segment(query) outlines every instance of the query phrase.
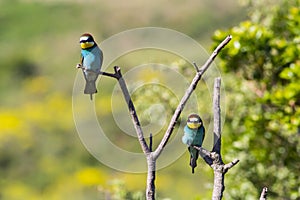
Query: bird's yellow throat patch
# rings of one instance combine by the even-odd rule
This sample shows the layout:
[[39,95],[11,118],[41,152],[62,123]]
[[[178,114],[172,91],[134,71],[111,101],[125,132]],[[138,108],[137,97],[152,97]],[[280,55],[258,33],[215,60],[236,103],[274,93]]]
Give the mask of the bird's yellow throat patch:
[[201,123],[192,123],[188,122],[187,125],[188,127],[192,129],[196,129],[200,127],[201,125]]
[[94,42],[83,42],[81,43],[80,44],[82,49],[86,49],[91,47],[94,46]]

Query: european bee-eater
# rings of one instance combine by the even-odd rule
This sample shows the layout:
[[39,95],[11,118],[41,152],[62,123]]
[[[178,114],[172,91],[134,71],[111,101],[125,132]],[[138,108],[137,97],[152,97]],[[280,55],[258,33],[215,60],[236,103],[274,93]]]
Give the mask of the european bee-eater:
[[96,43],[92,35],[88,33],[84,33],[86,34],[81,35],[80,39],[81,53],[81,62],[79,66],[77,67],[82,68],[86,83],[84,91],[84,94],[90,94],[90,97],[92,101],[92,94],[97,93],[96,82],[96,81],[100,72],[103,60],[103,53]]
[[205,136],[205,129],[202,120],[199,115],[195,114],[190,114],[187,120],[187,124],[184,128],[184,135],[182,138],[182,142],[187,145],[188,145],[188,150],[190,153],[190,165],[192,168],[192,173],[194,173],[194,169],[197,165],[197,161],[199,154],[199,150],[196,149],[192,146],[196,146],[201,147]]

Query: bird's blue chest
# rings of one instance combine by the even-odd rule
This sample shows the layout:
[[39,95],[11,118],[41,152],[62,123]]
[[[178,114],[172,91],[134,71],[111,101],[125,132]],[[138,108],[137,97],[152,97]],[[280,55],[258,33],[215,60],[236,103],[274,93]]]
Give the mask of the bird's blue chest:
[[91,52],[87,50],[81,50],[81,55],[86,58],[87,56],[88,58],[89,54],[91,54]]
[[81,54],[83,58],[83,63],[82,63],[84,67],[91,70],[96,70],[94,71],[100,70],[101,64],[102,66],[102,53],[98,47],[94,47],[94,48],[87,50],[81,50]]
[[200,145],[200,147],[203,141],[202,140],[204,132],[203,127],[201,127],[198,129],[191,129],[186,126],[185,125],[184,131],[184,135],[182,139],[183,143],[190,145]]

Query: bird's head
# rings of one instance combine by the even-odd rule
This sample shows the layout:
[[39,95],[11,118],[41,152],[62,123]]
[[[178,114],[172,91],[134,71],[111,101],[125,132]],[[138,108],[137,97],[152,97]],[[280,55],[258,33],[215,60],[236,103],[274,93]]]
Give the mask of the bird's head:
[[82,49],[87,49],[92,47],[96,45],[96,44],[92,35],[88,33],[84,33],[84,34],[80,36],[80,44]]
[[195,114],[190,114],[188,117],[187,122],[187,126],[191,129],[197,129],[202,126],[203,123],[202,120],[199,115]]

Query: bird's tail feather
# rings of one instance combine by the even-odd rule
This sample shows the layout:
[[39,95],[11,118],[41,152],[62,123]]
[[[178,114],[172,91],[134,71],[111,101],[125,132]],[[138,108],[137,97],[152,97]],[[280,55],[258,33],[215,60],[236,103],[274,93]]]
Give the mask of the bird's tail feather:
[[88,81],[90,82],[86,82],[85,89],[84,90],[84,94],[92,94],[97,93],[97,90],[96,85],[94,81]]
[[193,147],[189,147],[190,155],[191,153],[190,158],[190,165],[192,168],[192,173],[194,173],[194,170],[197,166],[197,160],[199,156],[199,150],[194,149]]
[[197,164],[196,159],[195,158],[191,156],[190,161],[190,165],[192,168],[192,173],[194,173],[194,169],[196,168]]

